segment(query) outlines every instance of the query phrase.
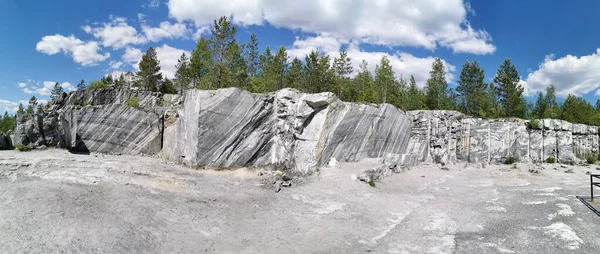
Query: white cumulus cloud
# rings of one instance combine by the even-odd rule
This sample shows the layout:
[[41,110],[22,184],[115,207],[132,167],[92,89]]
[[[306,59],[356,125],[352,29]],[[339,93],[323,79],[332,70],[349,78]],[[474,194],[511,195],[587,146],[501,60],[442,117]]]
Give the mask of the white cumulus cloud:
[[[434,57],[419,58],[408,53],[402,52],[389,53],[385,52],[367,52],[360,49],[358,43],[350,43],[346,50],[349,56],[352,60],[352,65],[355,72],[351,75],[355,75],[359,68],[360,63],[364,60],[368,62],[368,68],[373,74],[377,63],[378,65],[384,56],[388,58],[397,78],[403,77],[408,81],[410,74],[414,76],[418,86],[423,87],[426,80],[428,79],[432,64],[435,59]],[[334,38],[326,35],[307,38],[303,40],[298,38],[288,50],[288,54],[292,60],[295,56],[302,60],[313,50],[317,50],[330,56],[331,61],[338,56],[343,44],[344,43]],[[443,60],[446,69],[448,82],[452,81],[454,77],[453,73],[457,68]]]
[[83,30],[92,35],[96,38],[101,40],[102,45],[105,47],[111,47],[115,49],[123,48],[129,45],[145,44],[148,40],[133,27],[127,24],[127,19],[120,17],[109,16],[110,22],[101,24],[103,26],[95,27],[84,26]]
[[148,40],[155,42],[159,41],[165,38],[171,39],[176,38],[186,38],[190,34],[190,30],[186,26],[186,25],[182,23],[178,23],[172,24],[167,21],[165,21],[160,23],[159,27],[151,27],[145,24],[142,24],[142,31],[145,35]]
[[0,99],[0,113],[3,115],[6,111],[14,113],[15,112],[16,112],[18,105],[18,103],[14,102],[8,100]]
[[491,36],[484,30],[474,29],[467,19],[467,14],[475,12],[462,0],[402,0],[392,1],[380,0],[372,1],[350,0],[308,0],[304,1],[288,0],[231,0],[227,1],[207,0],[168,0],[169,15],[181,22],[189,20],[194,22],[197,28],[207,25],[222,16],[230,16],[237,25],[263,25],[267,23],[279,28],[297,29],[306,32],[320,34],[325,32],[340,40],[390,46],[413,46],[433,50],[440,46],[450,48],[454,53],[490,54],[495,52],[496,48],[491,42]]
[[173,79],[175,75],[177,62],[180,56],[184,53],[189,56],[190,52],[180,49],[174,48],[165,44],[164,44],[156,49],[157,57],[160,62],[160,66],[164,77],[171,79]]
[[41,41],[37,43],[36,50],[49,55],[53,55],[62,52],[72,57],[74,61],[84,66],[94,65],[95,63],[103,61],[110,57],[110,53],[99,54],[100,48],[97,42],[93,41],[85,42],[78,39],[73,35],[66,37],[57,33],[56,35],[44,36]]
[[[552,54],[545,57],[544,61],[540,64],[538,69],[528,74],[523,84],[525,89],[525,95],[533,95],[540,91],[543,91],[551,84],[555,85],[557,96],[561,97],[565,97],[570,94],[581,96],[600,88],[600,55],[600,47],[595,53],[588,55],[578,57],[578,56],[569,55],[556,59]],[[600,96],[600,89],[595,93]]]

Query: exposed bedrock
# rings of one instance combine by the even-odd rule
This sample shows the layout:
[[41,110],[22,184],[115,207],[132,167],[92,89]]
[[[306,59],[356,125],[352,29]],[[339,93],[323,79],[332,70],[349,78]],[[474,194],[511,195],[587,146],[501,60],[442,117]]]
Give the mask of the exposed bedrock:
[[[227,88],[216,90],[189,90],[182,96],[136,91],[108,89],[78,91],[66,95],[47,112],[30,116],[20,116],[16,121],[13,143],[34,147],[51,146],[66,148],[76,152],[95,152],[136,155],[158,155],[191,167],[215,168],[257,167],[288,171],[301,175],[314,173],[317,168],[345,161],[356,161],[366,158],[381,158],[385,164],[403,169],[422,162],[455,163],[459,162],[498,163],[511,156],[522,162],[539,162],[554,156],[559,162],[577,161],[598,153],[598,128],[559,120],[542,119],[537,129],[528,128],[528,121],[519,119],[483,119],[471,118],[455,111],[402,111],[389,104],[380,105],[342,102],[331,93],[308,94],[292,89],[284,89],[270,94],[254,94],[238,88]],[[0,147],[8,146],[11,139],[0,136]]]
[[192,90],[185,94],[185,106],[180,111],[178,120],[165,130],[163,155],[193,167],[261,167],[270,166],[276,169],[291,169],[300,174],[308,174],[335,158],[340,161],[353,161],[369,157],[382,157],[388,153],[404,153],[408,141],[411,119],[403,112],[390,105],[372,105],[341,102],[331,93],[305,94],[292,89],[284,89],[272,94],[253,94],[238,88],[230,88],[213,91]]
[[500,163],[509,157],[513,157],[522,162],[540,162],[552,157],[561,162],[576,162],[590,156],[598,156],[598,127],[579,124],[573,124],[562,120],[550,119],[539,120],[540,128],[533,129],[528,127],[528,120],[516,119],[482,119],[470,118],[456,111],[411,111],[410,114],[414,116],[412,131],[407,153],[416,154],[421,161],[451,163],[462,161],[467,161],[479,163]]

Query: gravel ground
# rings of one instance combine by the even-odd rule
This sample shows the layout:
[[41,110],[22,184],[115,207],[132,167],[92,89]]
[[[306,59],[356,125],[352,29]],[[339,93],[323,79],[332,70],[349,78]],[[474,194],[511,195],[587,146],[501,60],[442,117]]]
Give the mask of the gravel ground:
[[[260,185],[265,181],[254,172],[243,169],[232,171],[199,171],[177,166],[159,159],[144,157],[89,155],[74,155],[62,150],[52,150],[31,152],[0,151],[0,253],[303,253],[600,253],[600,218],[578,200],[575,195],[589,196],[589,178],[586,171],[597,172],[595,167],[544,165],[538,174],[528,172],[534,165],[490,166],[480,169],[463,165],[450,165],[448,170],[441,170],[435,165],[422,165],[407,172],[387,177],[373,187],[354,179],[353,175],[378,164],[373,160],[342,164],[340,168],[324,168],[305,184],[282,189],[279,193]],[[571,168],[574,173],[564,173]]]

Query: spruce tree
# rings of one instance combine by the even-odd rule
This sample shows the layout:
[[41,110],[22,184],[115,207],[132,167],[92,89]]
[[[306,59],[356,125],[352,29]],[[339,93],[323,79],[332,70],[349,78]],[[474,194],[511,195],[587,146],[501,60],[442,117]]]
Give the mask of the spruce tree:
[[378,101],[382,103],[387,103],[388,92],[394,84],[395,80],[394,73],[391,65],[389,60],[384,56],[381,60],[380,64],[376,66],[375,73],[375,87],[378,93]]
[[356,86],[360,92],[358,100],[359,102],[370,103],[379,103],[378,97],[378,93],[373,83],[373,78],[370,71],[368,69],[368,63],[364,59],[359,66],[359,71],[357,75],[354,80]]
[[22,103],[19,103],[18,109],[16,113],[18,114],[16,115],[24,115],[26,112]]
[[342,49],[338,57],[334,58],[333,68],[335,75],[335,87],[333,92],[337,94],[338,98],[342,100],[346,99],[345,92],[355,92],[350,90],[349,84],[350,79],[349,76],[353,71],[352,63],[350,57],[348,57],[346,49]]
[[86,85],[84,80],[82,79],[77,85],[77,90],[84,90],[86,89]]
[[155,92],[158,88],[157,86],[162,79],[162,75],[159,61],[157,57],[156,52],[153,47],[150,47],[142,57],[142,59],[139,64],[139,71],[136,73],[139,80],[144,89]]
[[189,69],[190,69],[189,74],[192,80],[192,82],[197,88],[202,89],[211,89],[213,86],[211,77],[214,66],[214,62],[208,41],[203,38],[200,38],[196,45],[196,48],[194,49],[190,58]]
[[415,110],[424,109],[426,108],[424,100],[424,95],[422,91],[418,88],[414,77],[415,76],[411,75],[409,87],[407,93],[406,100],[407,98],[407,110]]
[[165,79],[161,84],[159,87],[159,92],[166,94],[177,94],[178,90],[177,89],[171,80],[167,78],[165,78]]
[[126,87],[127,85],[127,81],[126,83],[125,77],[123,73],[122,72],[119,76],[119,77],[114,83],[114,88],[117,89],[122,89]]
[[274,60],[273,64],[275,79],[275,86],[273,90],[278,90],[288,86],[287,85],[286,78],[289,66],[289,57],[286,50],[284,46],[281,46],[278,51],[273,60]]
[[523,87],[519,84],[520,78],[515,67],[507,57],[498,70],[496,76],[494,77],[494,81],[498,86],[498,93],[501,104],[507,117],[517,117],[524,118],[526,109],[523,97]]
[[27,110],[27,114],[33,115],[34,113],[34,108],[35,110],[38,104],[37,99],[35,96],[32,96],[29,101],[29,104]]
[[227,54],[228,64],[228,69],[231,76],[228,81],[224,83],[224,87],[241,87],[245,89],[249,88],[247,65],[243,55],[243,45],[235,43],[228,48]]
[[189,67],[188,66],[188,59],[184,51],[180,57],[176,66],[175,81],[176,86],[179,90],[179,94],[183,94],[183,90],[184,91],[188,89],[191,82],[192,83],[191,71]]
[[427,108],[431,110],[435,110],[448,109],[449,105],[447,93],[447,88],[446,73],[444,65],[440,58],[436,58],[432,65],[432,69],[430,72],[430,76],[426,83],[426,90],[425,101]]
[[247,45],[247,60],[246,58],[248,69],[248,73],[250,77],[252,77],[256,76],[258,67],[259,55],[258,45],[258,40],[255,33],[253,31],[250,36],[250,39]]
[[271,52],[270,46],[267,45],[264,52],[259,56],[259,74],[258,72],[259,82],[254,86],[253,90],[256,92],[261,93],[269,92],[273,91],[276,81],[276,72],[274,55]]
[[459,97],[460,111],[470,116],[479,117],[485,112],[484,106],[488,98],[486,92],[487,85],[484,81],[484,71],[476,61],[471,62],[466,61],[461,71],[460,78],[458,81],[459,84],[456,89],[457,94]]
[[294,88],[299,90],[303,90],[301,85],[303,81],[302,82],[302,78],[303,72],[302,74],[303,65],[302,61],[296,57],[292,60],[291,65],[289,71],[287,75],[287,83],[289,87]]

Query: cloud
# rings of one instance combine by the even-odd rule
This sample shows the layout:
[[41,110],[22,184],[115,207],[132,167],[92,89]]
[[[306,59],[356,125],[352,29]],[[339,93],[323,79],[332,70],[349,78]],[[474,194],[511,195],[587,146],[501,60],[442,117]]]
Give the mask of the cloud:
[[[359,68],[360,63],[364,60],[368,62],[368,68],[373,74],[377,63],[378,65],[384,56],[388,58],[397,78],[403,77],[407,80],[413,75],[419,87],[423,87],[429,75],[435,57],[418,58],[408,53],[398,51],[392,54],[384,52],[367,52],[360,49],[357,43],[351,42],[348,46],[347,51],[348,55],[352,60],[352,66],[355,72],[351,75],[355,75]],[[311,37],[303,40],[298,38],[288,50],[288,54],[291,58],[296,57],[302,59],[313,50],[318,50],[330,56],[331,61],[338,56],[343,43],[335,38],[325,35],[315,37]],[[447,73],[446,79],[450,82],[455,79],[453,73],[457,68],[443,60]]]
[[396,46],[412,46],[433,50],[440,46],[450,48],[454,53],[490,54],[495,52],[496,48],[491,42],[492,38],[486,31],[473,29],[467,18],[468,12],[475,13],[472,8],[462,0],[416,0],[394,1],[354,1],[350,2],[339,0],[308,0],[304,1],[284,0],[233,0],[224,5],[222,1],[210,0],[169,0],[168,7],[170,16],[181,22],[189,20],[194,22],[197,28],[208,25],[223,15],[232,17],[233,22],[240,25],[263,25],[268,23],[278,28],[298,29],[305,32],[318,34],[326,33],[337,39],[348,41],[352,40],[375,45]]
[[127,24],[127,19],[120,17],[109,16],[110,22],[105,23],[101,26],[92,28],[93,27],[85,26],[84,25],[83,30],[90,34],[92,34],[95,38],[100,39],[104,47],[111,47],[114,49],[119,49],[124,48],[128,45],[146,44],[148,40],[141,34],[139,34],[135,28]]
[[17,84],[20,88],[23,88],[27,86],[27,84],[22,82]]
[[[43,81],[43,86],[35,88],[33,92],[40,95],[45,96],[50,96],[53,89],[56,83],[57,82],[51,81]],[[68,92],[76,90],[76,89],[73,85],[68,82],[64,82],[59,84],[61,85],[61,86],[65,92]]]
[[3,115],[6,111],[14,113],[15,112],[16,112],[18,105],[18,103],[6,100],[0,99],[0,113]]
[[109,66],[110,64],[111,69],[120,69],[124,64],[123,62],[119,61],[110,61]]
[[159,27],[151,27],[145,24],[142,24],[142,31],[145,35],[148,40],[155,42],[159,41],[165,38],[173,39],[174,38],[186,38],[191,33],[184,23],[178,23],[172,24],[167,21],[163,21],[165,22],[160,23]]
[[[563,98],[570,94],[581,96],[600,88],[600,72],[597,71],[600,69],[600,47],[595,53],[588,55],[578,57],[578,56],[569,55],[556,59],[553,54],[547,55],[544,60],[539,66],[538,69],[528,74],[526,79],[522,83],[525,89],[524,94],[528,96],[536,94],[537,92],[545,90],[550,84],[554,84],[557,96]],[[596,95],[600,95],[600,91],[596,91]]]
[[64,52],[66,54],[71,56],[75,62],[85,66],[95,65],[97,62],[101,62],[110,57],[110,53],[103,54],[99,53],[100,49],[98,43],[94,41],[84,42],[71,35],[67,37],[59,34],[48,36],[43,37],[41,41],[37,43],[36,48],[37,51],[50,55],[54,55],[60,52]]
[[127,47],[123,56],[122,55],[122,60],[128,63],[132,66],[137,70],[138,68],[138,64],[141,59],[143,55],[143,52],[139,49],[131,47]]
[[142,7],[147,8],[158,8],[160,4],[160,1],[158,0],[147,0],[147,2],[146,3],[142,5]]
[[185,52],[189,57],[190,52],[180,49],[174,48],[165,44],[164,44],[156,49],[157,57],[160,61],[160,65],[163,76],[170,79],[174,78],[176,72],[176,68],[177,62],[180,56]]

